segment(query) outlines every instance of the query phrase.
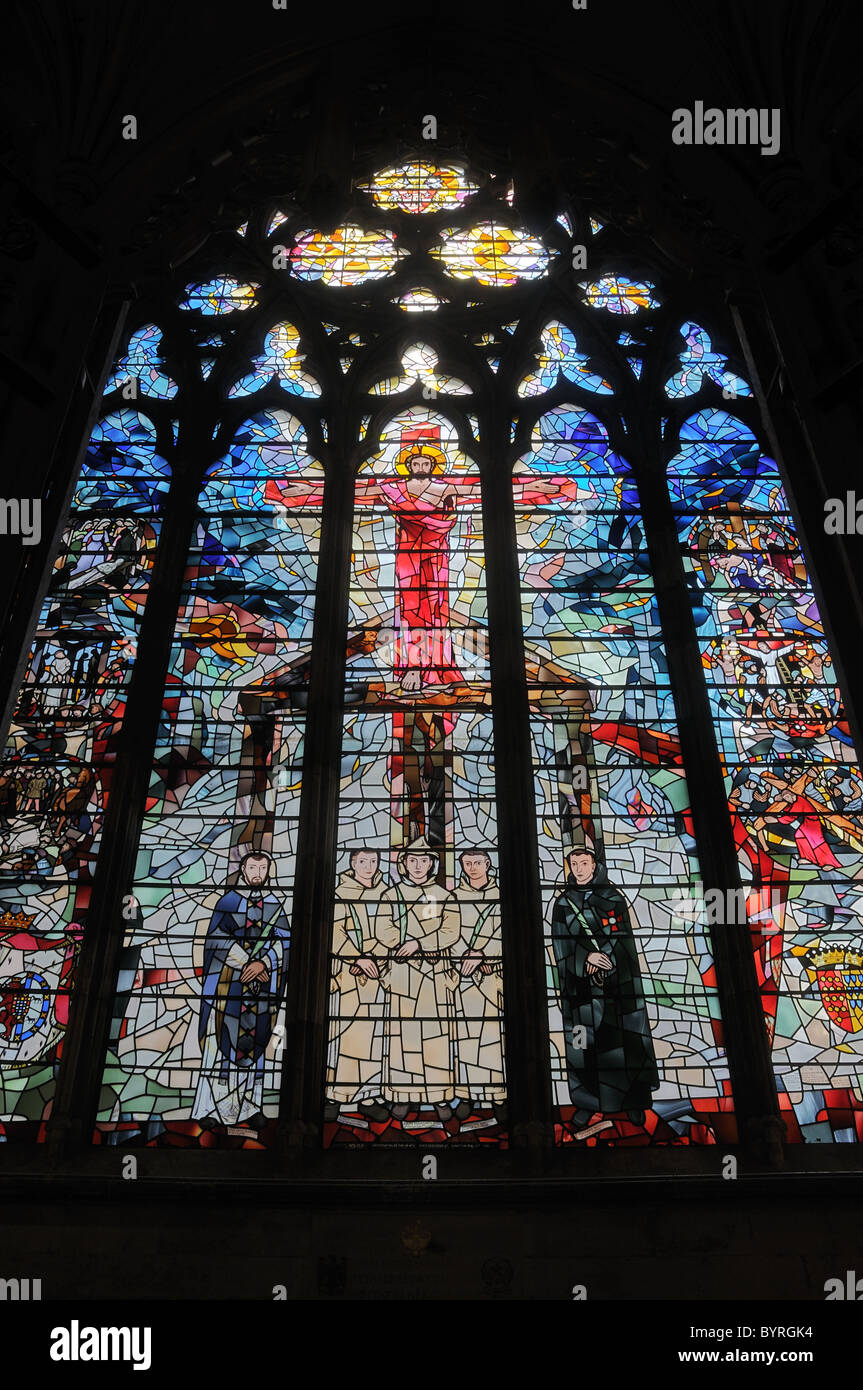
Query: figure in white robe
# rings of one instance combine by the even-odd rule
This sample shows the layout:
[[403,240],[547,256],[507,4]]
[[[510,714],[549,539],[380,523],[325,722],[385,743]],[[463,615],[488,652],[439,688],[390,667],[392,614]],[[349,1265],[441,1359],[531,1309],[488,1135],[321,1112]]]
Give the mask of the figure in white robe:
[[376,940],[375,910],[387,885],[379,869],[380,854],[376,849],[357,848],[350,854],[350,868],[338,877],[333,927],[330,1014],[330,1043],[326,1087],[328,1119],[336,1118],[340,1108],[357,1104],[359,1111],[373,1119],[386,1119],[380,1087],[382,1082],[384,997],[381,980],[386,954]]
[[390,954],[386,970],[385,1047],[383,1094],[396,1118],[402,1119],[411,1109],[434,1104],[441,1119],[450,1119],[454,1085],[453,1027],[454,1017],[453,995],[459,983],[452,955],[460,934],[459,906],[454,895],[435,881],[437,857],[421,837],[399,856],[398,865],[401,881],[383,892],[377,918],[377,940]]
[[457,1116],[462,1119],[469,1110],[491,1105],[500,1112],[505,1098],[503,1035],[503,988],[501,952],[499,888],[486,851],[464,851],[460,857],[462,872],[455,894],[460,908],[462,933],[456,951],[460,982],[456,997],[455,1045]]

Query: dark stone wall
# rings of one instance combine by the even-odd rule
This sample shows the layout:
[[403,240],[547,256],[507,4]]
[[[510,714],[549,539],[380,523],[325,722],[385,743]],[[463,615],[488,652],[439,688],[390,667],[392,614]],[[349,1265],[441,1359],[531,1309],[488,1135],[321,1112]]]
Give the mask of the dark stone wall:
[[217,1194],[78,1196],[73,1202],[24,1200],[2,1214],[1,1272],[42,1279],[42,1299],[272,1299],[274,1286],[283,1285],[287,1299],[448,1300],[528,1299],[573,1301],[573,1285],[585,1285],[587,1300],[670,1300],[823,1301],[825,1280],[859,1266],[860,1198],[819,1192],[784,1179],[780,1191],[755,1184],[745,1193],[722,1183],[689,1194],[683,1184],[659,1183],[651,1194],[552,1186],[531,1195],[496,1192],[493,1184],[454,1191],[385,1187],[374,1194],[286,1196]]

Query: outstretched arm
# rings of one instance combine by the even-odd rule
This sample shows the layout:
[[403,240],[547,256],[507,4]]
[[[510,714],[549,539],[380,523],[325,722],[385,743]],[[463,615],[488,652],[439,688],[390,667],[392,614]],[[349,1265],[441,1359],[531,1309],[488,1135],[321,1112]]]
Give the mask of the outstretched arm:
[[480,478],[467,476],[463,479],[447,478],[439,485],[446,498],[454,498],[455,505],[479,505],[482,500]]
[[375,478],[356,478],[354,496],[355,506],[369,505],[380,502],[382,498],[382,491],[380,482]]
[[265,500],[272,505],[293,508],[309,505],[320,506],[323,500],[324,480],[322,476],[320,479],[293,479],[285,478],[268,480],[264,492]]
[[516,474],[513,478],[513,498],[516,506],[537,506],[556,501],[577,501],[586,494],[577,481],[566,478],[561,479],[533,477],[521,479]]

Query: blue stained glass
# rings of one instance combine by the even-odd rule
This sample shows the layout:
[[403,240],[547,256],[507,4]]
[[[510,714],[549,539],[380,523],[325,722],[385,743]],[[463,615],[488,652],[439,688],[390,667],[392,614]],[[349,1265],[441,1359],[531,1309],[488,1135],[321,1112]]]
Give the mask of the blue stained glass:
[[206,315],[219,315],[250,308],[256,301],[255,291],[260,287],[255,283],[243,284],[228,276],[219,276],[207,282],[195,283],[186,286],[186,298],[179,306],[184,309],[196,310]]
[[263,354],[252,359],[253,371],[240,378],[229,390],[229,398],[252,394],[270,383],[275,375],[281,388],[291,394],[310,397],[319,397],[321,393],[320,386],[312,375],[301,368],[306,356],[299,350],[300,334],[290,323],[281,323],[274,326],[265,337]]
[[579,287],[584,290],[587,301],[591,307],[605,309],[616,314],[633,314],[642,309],[656,308],[659,302],[654,293],[655,287],[651,282],[634,280],[614,275],[608,275],[593,283],[581,282]]
[[600,375],[589,368],[590,356],[579,352],[574,333],[560,321],[552,321],[541,331],[541,345],[538,368],[526,376],[519,386],[517,393],[520,397],[538,395],[551,389],[558,383],[559,375],[586,390],[603,395],[613,394],[613,387]]
[[761,454],[759,443],[750,429],[735,417],[722,410],[710,408],[702,410],[687,419],[680,431],[680,451],[668,464],[669,490],[676,509],[683,508],[680,519],[681,526],[699,510],[720,508],[746,501],[753,505],[758,497],[783,512],[788,509],[775,461]]
[[223,477],[235,479],[267,477],[279,477],[292,472],[304,473],[310,466],[305,427],[298,419],[286,412],[276,410],[257,414],[239,425],[226,457],[207,468],[206,477],[214,480]]
[[596,416],[573,405],[561,405],[544,413],[534,427],[531,452],[522,457],[533,472],[569,472],[574,469],[585,472],[596,472],[610,476],[629,473],[631,468],[612,451],[606,427]]
[[680,354],[681,370],[673,375],[666,384],[665,389],[667,395],[672,398],[679,398],[696,393],[708,378],[722,387],[728,400],[738,396],[750,397],[752,393],[747,383],[740,377],[728,370],[726,356],[713,350],[710,338],[704,330],[694,323],[686,322],[681,327],[681,335],[685,338],[687,346]]
[[163,361],[160,351],[162,334],[155,324],[148,324],[139,329],[131,336],[126,354],[118,358],[115,368],[105,387],[105,396],[132,379],[137,380],[141,394],[147,396],[153,396],[159,399],[168,399],[177,395],[178,385],[166,374],[161,371]]
[[127,409],[113,414],[98,422],[92,433],[78,482],[74,504],[78,510],[97,507],[120,507],[133,512],[153,511],[161,497],[168,493],[170,484],[170,469],[167,461],[156,453],[156,428],[148,418],[137,412]]

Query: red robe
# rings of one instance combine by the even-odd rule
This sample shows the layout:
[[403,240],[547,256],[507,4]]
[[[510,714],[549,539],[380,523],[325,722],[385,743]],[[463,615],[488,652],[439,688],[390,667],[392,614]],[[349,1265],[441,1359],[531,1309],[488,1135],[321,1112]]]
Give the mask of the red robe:
[[456,521],[456,510],[445,510],[438,504],[410,494],[407,477],[379,484],[381,495],[397,519],[395,570],[398,592],[398,632],[394,649],[394,674],[399,681],[409,669],[419,669],[424,685],[444,685],[464,682],[464,677],[453,664],[449,604],[449,534]]
[[[397,520],[395,571],[397,590],[397,633],[394,649],[394,675],[398,682],[409,669],[419,670],[424,687],[466,683],[467,679],[453,662],[449,602],[449,534],[456,522],[456,511],[410,493],[406,476],[383,480],[361,479],[356,482],[355,505],[359,507],[383,500]],[[531,507],[566,498],[574,501],[579,495],[578,483],[567,479],[531,477],[512,480],[517,506]],[[267,502],[293,507],[321,504],[323,482],[310,482],[308,494],[284,495],[277,479],[266,484],[265,495]],[[456,505],[480,503],[479,478],[464,476],[457,481],[436,475],[433,482],[451,489]]]

